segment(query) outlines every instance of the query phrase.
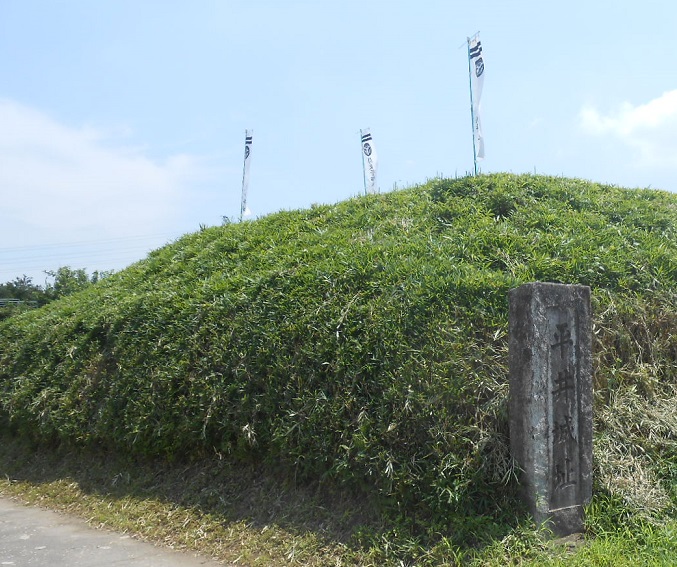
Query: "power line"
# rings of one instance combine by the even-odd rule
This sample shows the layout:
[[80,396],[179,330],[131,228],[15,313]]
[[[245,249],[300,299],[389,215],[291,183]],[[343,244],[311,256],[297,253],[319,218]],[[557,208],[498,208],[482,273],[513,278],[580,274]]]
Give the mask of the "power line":
[[0,253],[9,253],[17,251],[43,250],[58,249],[73,247],[78,247],[84,245],[91,245],[138,240],[146,240],[160,238],[165,238],[174,237],[176,234],[164,233],[141,235],[134,236],[92,240],[91,239],[67,242],[31,245],[12,247],[0,247]]
[[94,240],[82,240],[66,242],[6,247],[0,248],[0,275],[0,281],[10,280],[14,277],[25,275],[40,277],[36,275],[61,266],[74,265],[79,268],[104,270],[121,268],[142,259],[152,250],[162,246],[162,241],[168,242],[180,235],[165,233],[152,234]]

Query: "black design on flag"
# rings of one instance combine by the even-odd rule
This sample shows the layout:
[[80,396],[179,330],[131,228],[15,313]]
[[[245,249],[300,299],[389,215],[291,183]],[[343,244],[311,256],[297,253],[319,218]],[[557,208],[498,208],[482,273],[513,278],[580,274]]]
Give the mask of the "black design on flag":
[[376,180],[377,164],[377,157],[371,134],[368,130],[363,130],[361,133],[362,150],[365,157],[363,160],[365,183],[365,188],[366,192],[371,193],[377,192]]
[[246,136],[245,143],[245,160],[249,157],[250,153],[250,147],[252,143],[252,136]]
[[372,147],[371,143],[372,137],[370,133],[369,133],[362,135],[363,150],[365,155],[367,156],[371,156],[372,152]]
[[476,77],[479,77],[478,78],[483,74],[484,70],[484,64],[483,60],[480,56],[475,62],[475,69]]

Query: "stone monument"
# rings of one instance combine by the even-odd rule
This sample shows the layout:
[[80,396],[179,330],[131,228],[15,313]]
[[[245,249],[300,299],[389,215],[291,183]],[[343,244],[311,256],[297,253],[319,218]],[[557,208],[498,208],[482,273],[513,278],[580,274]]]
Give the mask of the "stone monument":
[[592,493],[592,378],[590,288],[586,286],[543,283],[529,283],[510,291],[509,348],[510,397],[509,401],[511,450],[520,470],[524,497],[535,520],[546,524],[558,537],[584,531],[583,506],[590,501]]

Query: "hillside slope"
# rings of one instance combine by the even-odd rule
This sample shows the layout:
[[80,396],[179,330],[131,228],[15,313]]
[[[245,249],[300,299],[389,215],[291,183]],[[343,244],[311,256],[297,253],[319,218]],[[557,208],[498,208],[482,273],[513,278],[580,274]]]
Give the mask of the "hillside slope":
[[217,453],[235,459],[267,463],[295,479],[322,479],[380,494],[387,513],[423,527],[434,524],[466,542],[481,525],[514,516],[515,477],[507,440],[507,292],[528,280],[591,285],[595,323],[595,425],[596,491],[617,497],[638,512],[656,516],[677,504],[677,419],[673,410],[677,364],[677,195],[653,190],[629,190],[571,179],[498,174],[452,180],[434,180],[415,188],[267,216],[254,222],[204,229],[151,253],[148,258],[78,294],[0,325],[0,424],[37,440],[98,445],[134,455],[193,460]]

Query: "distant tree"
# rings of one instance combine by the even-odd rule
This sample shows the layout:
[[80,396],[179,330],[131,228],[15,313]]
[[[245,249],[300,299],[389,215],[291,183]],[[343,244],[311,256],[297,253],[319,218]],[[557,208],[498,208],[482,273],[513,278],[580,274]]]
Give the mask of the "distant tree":
[[58,268],[56,271],[44,271],[47,275],[54,278],[53,284],[47,284],[47,292],[55,299],[74,293],[83,289],[89,285],[89,279],[84,269],[73,269],[68,266]]
[[0,298],[6,298],[17,299],[23,301],[37,301],[44,304],[47,300],[44,290],[39,286],[32,283],[32,278],[24,275],[13,280],[0,285]]
[[0,298],[5,299],[15,299],[26,303],[18,305],[12,305],[0,308],[0,321],[8,318],[16,314],[35,307],[35,301],[39,306],[47,303],[50,299],[41,287],[33,284],[30,277],[24,275],[13,280],[0,285]]
[[[53,283],[47,283],[43,286],[33,284],[31,277],[24,275],[6,283],[0,284],[0,299],[15,299],[25,302],[37,302],[38,306],[45,305],[51,301],[71,294],[81,290],[111,275],[114,271],[94,271],[90,277],[84,269],[73,269],[68,266],[63,266],[54,271],[45,271],[46,274],[54,279]],[[28,305],[23,305],[10,308],[0,308],[0,320],[5,319],[28,308],[34,307],[36,305],[32,303]]]
[[112,274],[112,271],[94,271],[90,277],[84,269],[73,269],[68,266],[63,266],[54,271],[44,271],[47,275],[54,278],[54,282],[46,286],[46,293],[50,295],[52,299],[57,299],[82,290],[91,285]]
[[114,270],[101,271],[95,270],[90,277],[90,283],[96,283],[99,281],[108,277],[114,273]]

